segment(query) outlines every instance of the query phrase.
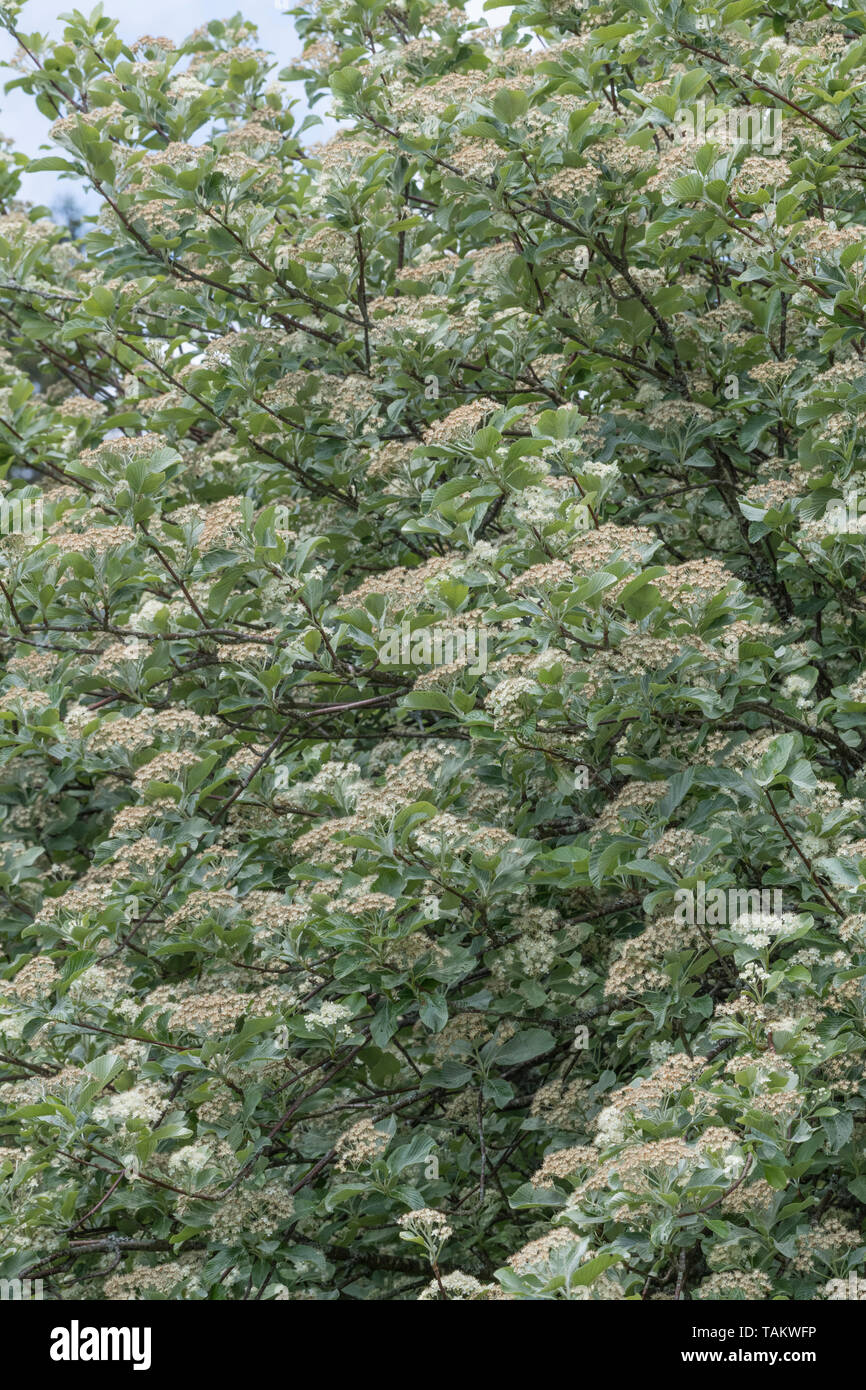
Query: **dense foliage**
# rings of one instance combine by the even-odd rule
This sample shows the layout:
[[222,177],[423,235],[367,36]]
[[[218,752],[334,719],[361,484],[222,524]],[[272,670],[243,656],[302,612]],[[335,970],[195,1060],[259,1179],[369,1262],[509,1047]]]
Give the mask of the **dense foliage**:
[[[0,443],[2,518],[0,1185],[4,1277],[43,1277],[48,1297],[214,1299],[817,1299],[862,1296],[866,1191],[864,1088],[866,599],[866,15],[847,0],[614,0],[599,6],[523,0],[503,30],[430,0],[323,0],[293,14],[304,56],[279,74],[243,18],[211,22],[180,45],[148,36],[127,48],[101,10],[68,16],[61,42],[23,33],[15,4],[1,12],[22,47],[11,78],[51,120],[55,154],[39,163],[98,193],[103,209],[78,238],[15,198],[21,158],[7,151],[0,176]],[[292,112],[299,81],[341,124],[324,146]]]

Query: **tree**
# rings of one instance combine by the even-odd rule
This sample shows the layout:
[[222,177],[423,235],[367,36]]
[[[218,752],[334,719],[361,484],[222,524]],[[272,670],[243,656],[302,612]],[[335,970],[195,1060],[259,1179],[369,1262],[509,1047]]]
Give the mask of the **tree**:
[[[863,1258],[864,770],[863,432],[866,407],[866,19],[842,4],[518,4],[499,32],[453,5],[330,2],[293,13],[305,52],[277,81],[246,20],[211,21],[180,45],[147,37],[128,49],[102,11],[69,17],[60,43],[21,34],[22,86],[51,118],[56,153],[34,165],[71,176],[102,199],[101,224],[76,240],[35,211],[0,218],[2,522],[3,1015],[0,1019],[7,1249],[0,1272],[86,1297],[456,1299],[845,1298]],[[301,80],[313,105],[329,93],[340,131],[314,147],[285,86]]]

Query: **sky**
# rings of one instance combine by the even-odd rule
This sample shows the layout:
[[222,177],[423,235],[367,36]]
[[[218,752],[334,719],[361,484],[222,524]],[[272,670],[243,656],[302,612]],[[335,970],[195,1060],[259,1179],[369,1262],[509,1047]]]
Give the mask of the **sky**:
[[[259,27],[258,46],[274,53],[278,70],[300,54],[301,48],[291,18],[277,7],[289,0],[146,0],[104,0],[104,12],[119,19],[119,35],[129,42],[145,33],[178,40],[213,18],[224,18],[238,11]],[[45,147],[50,122],[39,113],[32,99],[20,90],[4,93],[1,86],[17,73],[0,68],[0,134],[13,141],[14,147],[35,159],[49,151]],[[20,195],[24,200],[54,208],[61,199],[70,195],[84,208],[95,211],[99,202],[78,180],[60,180],[55,173],[24,173]],[[39,32],[60,37],[64,25],[57,16],[77,8],[88,14],[96,0],[27,0],[17,25],[20,34]],[[0,30],[0,60],[11,59],[17,45],[4,30]],[[483,0],[470,0],[467,11],[475,17],[482,15]],[[490,11],[486,16],[491,24],[501,23],[508,10]],[[310,131],[313,142],[326,136],[334,125]],[[316,105],[317,115],[325,113],[327,98]],[[296,94],[303,104],[303,86],[297,83]]]

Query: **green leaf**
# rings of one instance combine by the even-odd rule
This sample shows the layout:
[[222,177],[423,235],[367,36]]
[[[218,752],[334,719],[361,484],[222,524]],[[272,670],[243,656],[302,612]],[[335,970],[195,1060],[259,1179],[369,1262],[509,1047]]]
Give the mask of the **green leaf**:
[[519,1032],[499,1048],[496,1054],[497,1065],[502,1066],[516,1065],[530,1060],[547,1052],[555,1045],[555,1037],[545,1029],[533,1028]]

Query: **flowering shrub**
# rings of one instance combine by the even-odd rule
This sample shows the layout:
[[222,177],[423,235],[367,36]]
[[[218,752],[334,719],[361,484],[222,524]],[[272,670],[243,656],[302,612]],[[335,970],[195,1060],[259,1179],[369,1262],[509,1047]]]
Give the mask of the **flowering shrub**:
[[[2,551],[0,1098],[3,1277],[43,1277],[49,1296],[119,1299],[825,1299],[864,1287],[864,1114],[866,546],[866,16],[847,2],[518,4],[498,31],[454,3],[327,0],[294,14],[304,56],[278,75],[245,20],[212,21],[182,44],[146,37],[128,49],[102,14],[69,17],[62,42],[20,33],[15,80],[51,119],[55,153],[37,164],[89,185],[103,208],[79,240],[15,199],[19,158],[5,155],[0,236]],[[286,91],[300,81],[340,119],[337,136],[316,147]]]

